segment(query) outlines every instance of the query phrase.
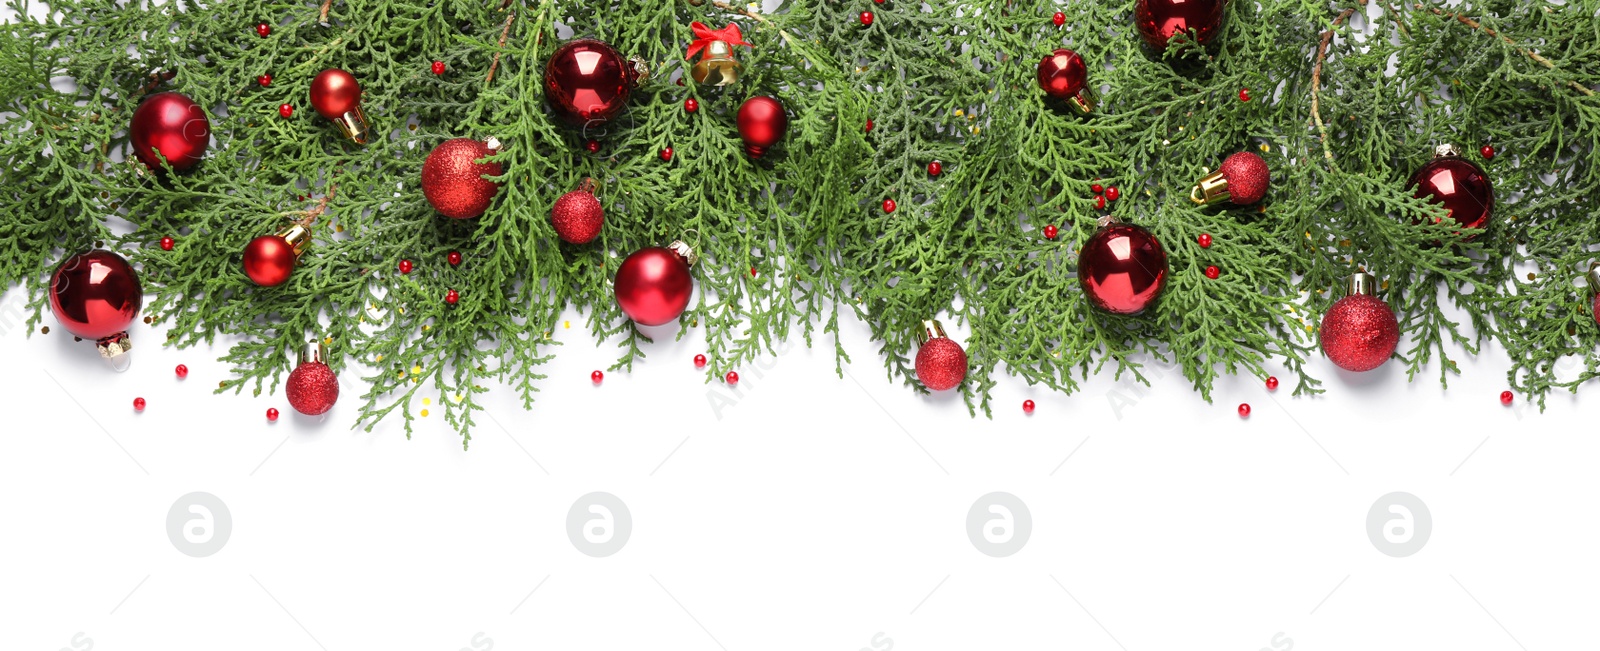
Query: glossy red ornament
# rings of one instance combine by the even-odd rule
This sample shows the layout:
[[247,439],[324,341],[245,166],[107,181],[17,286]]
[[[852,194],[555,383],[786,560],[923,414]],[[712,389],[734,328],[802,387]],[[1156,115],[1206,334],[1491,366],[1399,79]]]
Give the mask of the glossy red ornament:
[[159,242],[160,248],[164,251],[172,251],[175,245],[175,240],[170,237],[163,237]]
[[447,262],[450,266],[454,267],[458,266],[462,263],[463,259],[462,255],[457,251],[450,251],[447,255]]
[[942,163],[939,161],[933,161],[928,164],[927,169],[929,176],[940,176],[942,173]]
[[495,161],[478,162],[494,153],[493,142],[488,143],[466,138],[456,138],[441,143],[430,152],[421,170],[421,187],[428,202],[442,215],[455,219],[471,219],[482,215],[490,206],[500,187],[499,183],[482,177],[503,175],[503,167]]
[[1106,199],[1105,195],[1101,194],[1095,196],[1096,202],[1095,208],[1098,210],[1104,209],[1106,206]]
[[145,409],[147,404],[145,399],[141,397],[136,397],[132,403],[134,408],[136,412],[141,412]]
[[596,370],[591,373],[591,381],[595,384],[599,384],[603,381],[604,377],[603,371]]
[[673,158],[674,152],[673,148],[669,147],[665,147],[660,151],[659,156],[663,161],[669,161]]
[[545,98],[556,117],[573,126],[598,126],[616,117],[625,109],[632,91],[645,75],[642,62],[629,61],[609,45],[598,40],[581,39],[568,42],[557,48],[547,63],[544,72]]
[[258,24],[255,29],[259,37],[266,38],[271,35],[272,29],[268,23],[263,22]]
[[1263,198],[1270,184],[1270,172],[1266,163],[1259,155],[1249,151],[1239,151],[1226,158],[1218,170],[1202,178],[1191,187],[1190,200],[1199,205],[1211,205],[1226,201],[1238,205],[1252,205]]
[[860,23],[864,26],[869,26],[873,24],[875,17],[873,13],[869,11],[862,11],[859,16]]
[[298,263],[298,259],[310,242],[310,230],[301,225],[294,225],[280,232],[255,238],[244,249],[242,260],[244,273],[256,284],[265,287],[278,286],[288,281]]
[[[1158,53],[1163,53],[1173,38],[1195,38],[1200,45],[1208,45],[1220,29],[1226,0],[1137,0],[1135,7],[1135,21],[1137,29],[1147,45]],[[1188,31],[1192,29],[1196,31],[1192,36]]]
[[919,381],[930,391],[943,391],[956,387],[964,381],[968,368],[968,358],[963,348],[947,336],[937,320],[925,320],[918,334],[920,345],[915,360],[915,370]]
[[1098,183],[1093,183],[1090,187],[1092,193],[1096,194],[1100,194],[1104,192],[1104,189],[1102,185]]
[[1241,403],[1236,410],[1241,418],[1248,418],[1251,413],[1251,406],[1247,403]]
[[1249,93],[1249,88],[1243,88],[1239,91],[1238,96],[1241,102],[1248,102],[1252,99]]
[[273,81],[273,77],[269,74],[264,74],[259,76],[257,80],[259,85],[263,87],[269,87],[272,81]]
[[601,146],[597,140],[589,139],[584,144],[584,148],[590,153],[594,154],[599,153]]
[[576,189],[561,196],[553,205],[550,216],[552,225],[561,239],[571,244],[586,244],[597,238],[603,228],[605,216],[603,206],[594,193],[595,185],[594,180],[586,178]]
[[97,249],[73,255],[65,259],[52,274],[48,295],[51,311],[63,327],[75,336],[96,341],[103,356],[112,357],[130,350],[126,330],[137,316],[142,306],[143,294],[138,274],[126,260],[111,251]]
[[694,113],[698,111],[699,105],[698,101],[694,98],[687,98],[684,102],[684,110],[689,113]]
[[175,367],[175,373],[178,378],[182,379],[187,377],[189,370],[187,366],[183,364],[180,364]]
[[1197,238],[1198,245],[1202,248],[1208,248],[1213,244],[1213,239],[1211,235],[1207,233],[1202,233]]
[[431,65],[432,73],[436,75],[443,75],[446,71],[446,65],[441,61],[434,61]]
[[340,69],[327,69],[320,72],[314,79],[310,87],[310,102],[313,108],[324,117],[335,122],[346,137],[358,144],[367,144],[371,134],[361,107],[362,89],[359,83],[351,73]]
[[1270,391],[1276,390],[1279,385],[1279,380],[1274,376],[1270,376],[1266,379],[1265,384],[1266,388]]
[[266,411],[266,417],[269,422],[276,422],[279,417],[279,411],[275,408],[268,408]]
[[864,132],[870,133],[874,129],[875,125],[872,119],[868,119],[864,126]]
[[340,389],[337,376],[324,361],[326,352],[320,343],[312,343],[301,351],[299,364],[290,374],[285,384],[285,397],[295,410],[307,416],[316,416],[327,412],[333,407],[339,397]]
[[1441,148],[1435,158],[1418,169],[1411,178],[1410,185],[1415,186],[1414,195],[1419,198],[1426,198],[1445,207],[1450,218],[1463,228],[1485,228],[1493,214],[1494,196],[1492,185],[1485,172],[1474,163],[1454,154],[1454,149],[1447,145]]
[[1600,325],[1600,294],[1597,294],[1593,300],[1592,309],[1592,315],[1597,325]]
[[134,111],[130,124],[129,137],[136,157],[152,171],[162,171],[162,156],[175,171],[189,170],[202,160],[210,139],[210,126],[208,116],[202,108],[187,96],[174,92],[164,92],[148,96]]
[[751,277],[754,278],[758,276],[758,271],[757,267],[752,266],[749,271]]
[[707,358],[702,354],[698,354],[693,358],[693,362],[696,368],[703,368],[707,362]]
[[1205,276],[1210,279],[1216,279],[1220,277],[1220,268],[1214,265],[1206,267],[1204,271]]
[[1088,68],[1082,56],[1070,49],[1055,49],[1051,54],[1043,58],[1037,66],[1036,79],[1038,85],[1050,100],[1067,105],[1079,114],[1089,114],[1096,104],[1093,93],[1089,91],[1087,76]]
[[413,263],[407,259],[402,259],[398,264],[398,271],[403,274],[410,274],[413,270]]
[[748,98],[738,109],[736,120],[739,134],[744,143],[747,154],[754,158],[759,158],[771,147],[781,141],[787,131],[788,119],[783,106],[777,99],[765,95]]
[[738,373],[734,371],[730,371],[725,374],[725,381],[729,386],[737,385],[740,379]]
[[638,250],[626,258],[618,269],[614,282],[615,299],[622,311],[637,324],[647,326],[659,326],[677,319],[689,305],[694,283],[689,270],[695,259],[688,245],[675,241],[671,247],[650,247]]
[[1043,233],[1044,237],[1049,240],[1054,240],[1058,235],[1058,228],[1052,224],[1044,226]]
[[1147,230],[1135,225],[1110,221],[1090,237],[1081,248],[1078,264],[1078,275],[1081,286],[1095,307],[1114,314],[1135,315],[1150,307],[1163,291],[1168,275],[1167,257],[1157,238]]
[[1397,319],[1389,306],[1370,293],[1375,290],[1376,280],[1370,274],[1358,273],[1350,279],[1350,294],[1338,300],[1324,316],[1321,323],[1320,342],[1324,354],[1337,366],[1347,371],[1362,372],[1374,369],[1386,362],[1394,353],[1399,342],[1399,331]]
[[1105,195],[1108,201],[1117,201],[1120,197],[1120,190],[1115,186],[1110,186],[1106,188]]
[[279,110],[280,116],[283,118],[288,119],[293,118],[294,108],[291,104],[285,103],[280,105]]
[[1053,14],[1052,18],[1052,22],[1056,27],[1060,27],[1064,25],[1066,17],[1064,13],[1058,11]]
[[1480,148],[1480,156],[1486,160],[1493,159],[1496,154],[1495,148],[1489,145],[1485,145]]
[[1022,407],[1023,411],[1027,414],[1032,414],[1035,410],[1036,405],[1034,401],[1030,399],[1023,401]]
[[1504,405],[1509,405],[1513,403],[1514,399],[1514,394],[1510,391],[1503,391],[1500,395],[1500,402]]
[[454,289],[447,290],[444,301],[451,306],[458,304],[460,296],[458,291]]
[[894,199],[885,199],[882,203],[882,209],[885,214],[896,212],[897,204]]

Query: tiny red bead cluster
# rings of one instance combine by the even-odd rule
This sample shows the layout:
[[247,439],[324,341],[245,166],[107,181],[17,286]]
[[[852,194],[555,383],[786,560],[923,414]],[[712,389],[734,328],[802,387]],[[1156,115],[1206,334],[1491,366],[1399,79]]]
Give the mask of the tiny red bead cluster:
[[266,411],[266,417],[269,422],[276,422],[279,417],[279,411],[275,408],[268,408]]
[[1054,240],[1058,235],[1058,228],[1052,224],[1047,224],[1043,230],[1044,237],[1049,240]]
[[1055,12],[1052,17],[1052,22],[1055,26],[1060,27],[1064,25],[1065,21],[1065,14],[1062,12]]
[[1035,409],[1035,404],[1033,400],[1029,399],[1023,402],[1022,407],[1024,412],[1028,414],[1032,414]]
[[1206,277],[1213,280],[1219,278],[1220,274],[1220,268],[1214,265],[1206,267],[1204,271]]
[[1247,403],[1241,403],[1238,408],[1238,413],[1241,418],[1248,418],[1251,413],[1251,406]]
[[445,298],[445,302],[451,305],[456,305],[459,301],[459,294],[457,290],[452,289],[447,291]]
[[659,154],[660,159],[664,161],[671,161],[674,155],[674,151],[672,147],[668,147],[661,150]]
[[133,401],[133,406],[135,410],[141,412],[145,409],[146,405],[146,400],[141,397],[136,397]]
[[270,36],[272,32],[272,27],[263,21],[256,26],[256,33],[262,38],[266,38]]
[[942,163],[939,161],[933,161],[928,164],[927,169],[929,175],[934,176],[938,176],[942,174]]
[[1207,233],[1203,233],[1197,237],[1197,241],[1200,247],[1205,248],[1209,248],[1212,244],[1213,239],[1211,235]]
[[603,371],[596,370],[591,373],[591,381],[595,384],[599,384],[603,381],[604,377]]
[[292,118],[294,111],[294,107],[290,104],[285,103],[279,106],[279,115],[285,119]]
[[1251,99],[1248,88],[1244,88],[1239,91],[1238,95],[1241,102],[1249,102]]
[[1514,399],[1514,395],[1513,392],[1509,391],[1503,391],[1500,395],[1500,402],[1504,405],[1511,405]]
[[438,75],[443,75],[446,71],[446,64],[441,61],[433,61],[431,67],[433,74]]
[[447,262],[452,266],[459,266],[462,262],[463,259],[461,254],[457,251],[450,251],[447,255]]
[[893,213],[897,208],[897,203],[892,199],[885,199],[882,204],[882,209],[884,213]]
[[864,26],[869,26],[873,24],[875,17],[873,13],[869,11],[863,11],[859,17],[860,23]]
[[691,113],[697,112],[699,108],[699,102],[694,98],[687,98],[684,102],[684,108],[686,112]]
[[159,243],[160,248],[164,251],[172,251],[175,245],[175,240],[170,237],[162,237]]
[[263,87],[269,87],[273,80],[273,77],[269,74],[261,74],[257,79],[259,85]]
[[1269,376],[1265,382],[1266,388],[1269,390],[1276,390],[1279,385],[1279,380],[1274,376]]
[[739,381],[739,376],[737,372],[733,371],[729,371],[725,376],[725,382],[730,385],[737,385]]
[[1486,160],[1494,158],[1496,151],[1491,145],[1484,145],[1480,150],[1480,155]]
[[181,379],[187,377],[189,370],[186,365],[182,364],[178,364],[175,368],[175,373],[177,377]]
[[707,358],[702,354],[698,354],[693,358],[693,362],[696,368],[703,368],[707,363]]
[[410,274],[413,270],[413,263],[407,259],[402,259],[398,264],[398,271],[403,274]]

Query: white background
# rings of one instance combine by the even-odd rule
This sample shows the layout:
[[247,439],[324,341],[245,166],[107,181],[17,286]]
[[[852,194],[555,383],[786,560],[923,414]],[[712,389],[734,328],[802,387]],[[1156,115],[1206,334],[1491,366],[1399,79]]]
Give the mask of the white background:
[[[4,561],[0,565],[0,646],[9,649],[723,649],[1267,649],[1564,649],[1592,645],[1597,597],[1595,440],[1578,398],[1553,395],[1548,412],[1498,403],[1508,363],[1492,345],[1443,390],[1434,370],[1410,384],[1396,362],[1366,375],[1342,374],[1320,359],[1312,366],[1329,391],[1322,399],[1290,399],[1291,383],[1270,394],[1256,378],[1225,379],[1206,405],[1174,369],[1156,369],[1153,389],[1101,376],[1070,398],[1005,380],[997,389],[994,419],[970,418],[954,396],[923,397],[887,379],[863,324],[847,318],[843,332],[856,362],[837,378],[830,350],[800,347],[741,371],[738,390],[707,383],[691,363],[699,333],[673,343],[669,326],[634,373],[610,373],[598,388],[587,377],[615,359],[614,341],[594,346],[576,313],[531,413],[498,388],[467,452],[434,408],[408,442],[392,417],[370,433],[351,429],[362,384],[354,369],[343,374],[343,401],[322,421],[295,415],[281,396],[212,396],[226,369],[213,361],[224,349],[162,350],[163,333],[137,324],[133,367],[117,374],[46,315],[47,336],[20,326],[24,298],[15,289],[0,299],[0,395],[8,406],[0,451]],[[1379,497],[1398,490],[1417,496],[1432,516],[1430,538],[1414,556],[1390,558],[1368,537],[1367,514]],[[588,557],[567,535],[567,511],[594,490],[616,495],[631,512],[632,536],[614,556]],[[968,538],[967,513],[982,496],[1001,490],[1026,503],[1033,531],[1016,555],[991,558]],[[167,535],[168,509],[196,490],[217,496],[232,519],[230,538],[214,556],[187,557]],[[1234,413],[1240,401],[1255,407],[1247,421]],[[1019,409],[1025,397],[1039,403],[1032,417]],[[264,419],[268,406],[284,412],[277,424]]]

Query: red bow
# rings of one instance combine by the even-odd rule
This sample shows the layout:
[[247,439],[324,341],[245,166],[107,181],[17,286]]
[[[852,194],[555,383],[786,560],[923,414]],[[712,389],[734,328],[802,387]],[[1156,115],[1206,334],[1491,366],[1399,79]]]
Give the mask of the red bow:
[[697,38],[689,46],[686,55],[686,59],[691,59],[711,43],[717,41],[724,41],[732,45],[752,46],[743,40],[741,31],[737,24],[730,24],[719,30],[712,30],[702,23],[696,21],[690,25]]

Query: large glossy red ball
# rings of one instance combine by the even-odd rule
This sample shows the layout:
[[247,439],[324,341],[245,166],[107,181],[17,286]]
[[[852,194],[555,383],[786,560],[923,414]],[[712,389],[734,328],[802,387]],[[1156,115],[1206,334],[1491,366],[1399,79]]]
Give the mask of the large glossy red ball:
[[333,407],[339,397],[339,384],[336,374],[323,362],[309,361],[299,365],[292,371],[285,384],[285,392],[287,400],[296,411],[309,416],[321,415]]
[[583,39],[569,42],[557,48],[546,65],[544,75],[545,99],[557,117],[574,126],[597,125],[613,118],[623,111],[636,81],[631,64],[608,44],[597,40]]
[[614,280],[615,297],[619,306],[628,317],[640,325],[651,326],[661,325],[677,319],[689,304],[693,286],[690,269],[686,261],[674,251],[660,247],[648,247],[635,252],[624,260]]
[[[1196,38],[1199,45],[1207,45],[1220,29],[1226,0],[1138,0],[1135,7],[1135,18],[1136,26],[1147,45],[1158,52],[1164,52],[1173,37]],[[1196,31],[1194,35],[1188,35],[1191,29]]]
[[118,254],[104,250],[93,250],[67,257],[53,273],[49,287],[50,309],[57,319],[71,334],[86,339],[99,340],[124,332],[137,316],[142,306],[143,294],[138,275],[130,264]]
[[1593,298],[1592,311],[1592,315],[1597,325],[1600,325],[1600,294],[1598,294]]
[[362,91],[360,84],[352,74],[340,69],[325,69],[317,75],[310,86],[310,101],[314,109],[325,118],[337,119],[360,106]]
[[1239,205],[1249,205],[1260,201],[1264,196],[1270,183],[1270,172],[1265,162],[1259,155],[1249,151],[1242,151],[1230,155],[1219,168],[1228,184],[1229,202]]
[[501,185],[482,177],[502,175],[504,168],[497,162],[477,162],[492,153],[487,144],[466,137],[444,141],[430,152],[422,168],[421,185],[428,202],[441,214],[456,219],[476,218],[487,210]]
[[758,96],[747,99],[740,107],[737,114],[738,131],[749,155],[753,157],[760,157],[768,149],[781,141],[787,130],[788,119],[782,104],[774,98],[766,96]]
[[593,241],[599,234],[604,224],[604,209],[597,197],[590,191],[579,189],[565,194],[556,201],[552,208],[551,215],[552,225],[562,240],[572,244],[583,244]]
[[1168,274],[1167,257],[1159,241],[1148,231],[1132,224],[1114,223],[1094,233],[1081,249],[1078,264],[1078,275],[1081,286],[1095,306],[1108,312],[1126,315],[1138,314],[1152,305],[1163,291]]
[[1084,89],[1087,83],[1087,67],[1082,57],[1071,49],[1057,49],[1051,54],[1043,58],[1037,67],[1037,82],[1041,89],[1052,99],[1065,100],[1076,95]]
[[1348,371],[1361,372],[1371,370],[1381,365],[1393,355],[1399,342],[1399,331],[1397,319],[1389,306],[1374,296],[1354,293],[1337,301],[1324,316],[1321,323],[1320,342],[1324,354],[1339,367]]
[[243,255],[243,269],[247,276],[259,286],[270,287],[281,285],[289,279],[296,266],[298,257],[293,248],[283,237],[276,235],[265,235],[254,239],[246,245]]
[[210,139],[210,126],[208,117],[204,110],[190,98],[175,92],[162,92],[147,97],[134,111],[130,127],[130,140],[137,158],[153,171],[162,169],[160,160],[162,156],[173,169],[181,171],[190,169],[202,160]]
[[1484,171],[1475,164],[1465,159],[1453,157],[1443,157],[1431,161],[1418,169],[1411,179],[1411,184],[1415,186],[1415,196],[1419,198],[1429,198],[1444,205],[1451,219],[1464,228],[1484,228],[1493,214],[1494,198],[1492,184]]
[[918,351],[915,362],[916,373],[920,382],[930,391],[942,391],[956,387],[965,379],[968,368],[968,358],[963,348],[957,343],[947,337],[935,337],[922,344]]

